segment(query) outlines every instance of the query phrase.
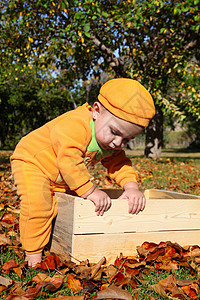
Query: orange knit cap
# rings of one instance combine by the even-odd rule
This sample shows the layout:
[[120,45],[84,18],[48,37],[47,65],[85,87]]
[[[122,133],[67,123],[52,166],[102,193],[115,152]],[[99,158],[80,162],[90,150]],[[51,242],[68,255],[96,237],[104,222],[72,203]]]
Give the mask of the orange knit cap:
[[142,126],[147,127],[151,119],[155,114],[155,109],[153,100],[151,96],[147,90],[137,81],[132,79],[124,78],[110,80],[104,84],[101,88],[99,93],[98,98],[101,104],[108,110],[116,116],[122,119]]

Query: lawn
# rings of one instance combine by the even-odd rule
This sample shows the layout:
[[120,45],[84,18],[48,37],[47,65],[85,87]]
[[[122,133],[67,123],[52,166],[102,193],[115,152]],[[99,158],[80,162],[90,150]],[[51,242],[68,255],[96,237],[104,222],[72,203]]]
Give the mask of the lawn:
[[[46,251],[42,263],[34,269],[28,268],[24,260],[24,253],[19,240],[19,228],[18,224],[19,210],[19,202],[13,182],[10,169],[9,158],[12,152],[8,151],[0,151],[0,247],[1,251],[0,258],[1,265],[0,284],[0,299],[73,299],[81,300],[86,299],[151,299],[199,299],[200,249],[199,245],[191,245],[185,248],[175,243],[165,242],[154,244],[148,241],[138,247],[138,256],[128,257],[119,256],[113,265],[106,265],[104,257],[99,263],[93,264],[88,256],[88,261],[74,263],[60,260],[57,256]],[[167,151],[162,153],[162,157],[156,160],[144,158],[141,151],[127,151],[127,154],[131,159],[138,174],[138,183],[142,190],[151,188],[162,189],[190,194],[200,195],[200,153],[194,153],[180,152]],[[118,187],[107,176],[105,171],[99,164],[89,168],[94,184],[100,188],[114,188]]]
[[[180,152],[177,149],[177,152],[166,151],[162,153],[162,157],[155,160],[144,158],[141,151],[127,151],[127,155],[131,158],[133,165],[138,174],[138,181],[139,185],[142,190],[151,188],[162,189],[179,192],[200,195],[200,153],[196,153]],[[94,183],[98,186],[104,188],[110,188],[111,184],[115,187],[118,187],[106,177],[106,170],[99,164],[92,167],[90,172],[94,177]]]

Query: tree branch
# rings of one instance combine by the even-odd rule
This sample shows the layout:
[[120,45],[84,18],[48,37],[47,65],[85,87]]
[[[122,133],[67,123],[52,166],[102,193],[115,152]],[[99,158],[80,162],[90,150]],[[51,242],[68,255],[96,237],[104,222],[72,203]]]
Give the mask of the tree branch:
[[109,48],[107,47],[102,43],[93,35],[91,35],[91,37],[95,45],[100,49],[103,54],[104,57],[109,64],[112,68],[115,67],[119,67],[119,61],[113,53],[113,51]]

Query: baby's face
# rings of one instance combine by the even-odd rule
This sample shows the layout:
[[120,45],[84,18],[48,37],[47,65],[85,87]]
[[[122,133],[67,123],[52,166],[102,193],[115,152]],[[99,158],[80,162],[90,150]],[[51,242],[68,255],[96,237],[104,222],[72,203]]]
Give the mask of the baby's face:
[[93,108],[92,116],[95,123],[95,135],[98,143],[102,149],[115,149],[119,150],[125,147],[129,140],[133,139],[139,134],[143,131],[143,127],[126,121],[119,118],[114,115],[107,110],[99,103],[95,101]]

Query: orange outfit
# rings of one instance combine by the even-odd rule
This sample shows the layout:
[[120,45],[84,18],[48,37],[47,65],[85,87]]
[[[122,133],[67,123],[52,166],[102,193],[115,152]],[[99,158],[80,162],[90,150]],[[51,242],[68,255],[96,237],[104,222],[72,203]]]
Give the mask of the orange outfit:
[[12,169],[21,199],[20,226],[20,234],[22,244],[27,253],[36,253],[41,251],[48,242],[50,237],[52,220],[57,215],[57,203],[54,202],[52,194],[55,187],[73,190],[79,195],[86,193],[93,186],[87,168],[88,163],[95,163],[100,160],[103,165],[107,168],[109,176],[117,182],[122,188],[126,183],[136,181],[137,176],[131,165],[131,161],[126,157],[123,150],[108,150],[102,151],[96,141],[94,134],[94,126],[91,115],[92,109],[87,103],[72,111],[67,112],[28,134],[28,135],[22,138],[11,157],[11,161]]

